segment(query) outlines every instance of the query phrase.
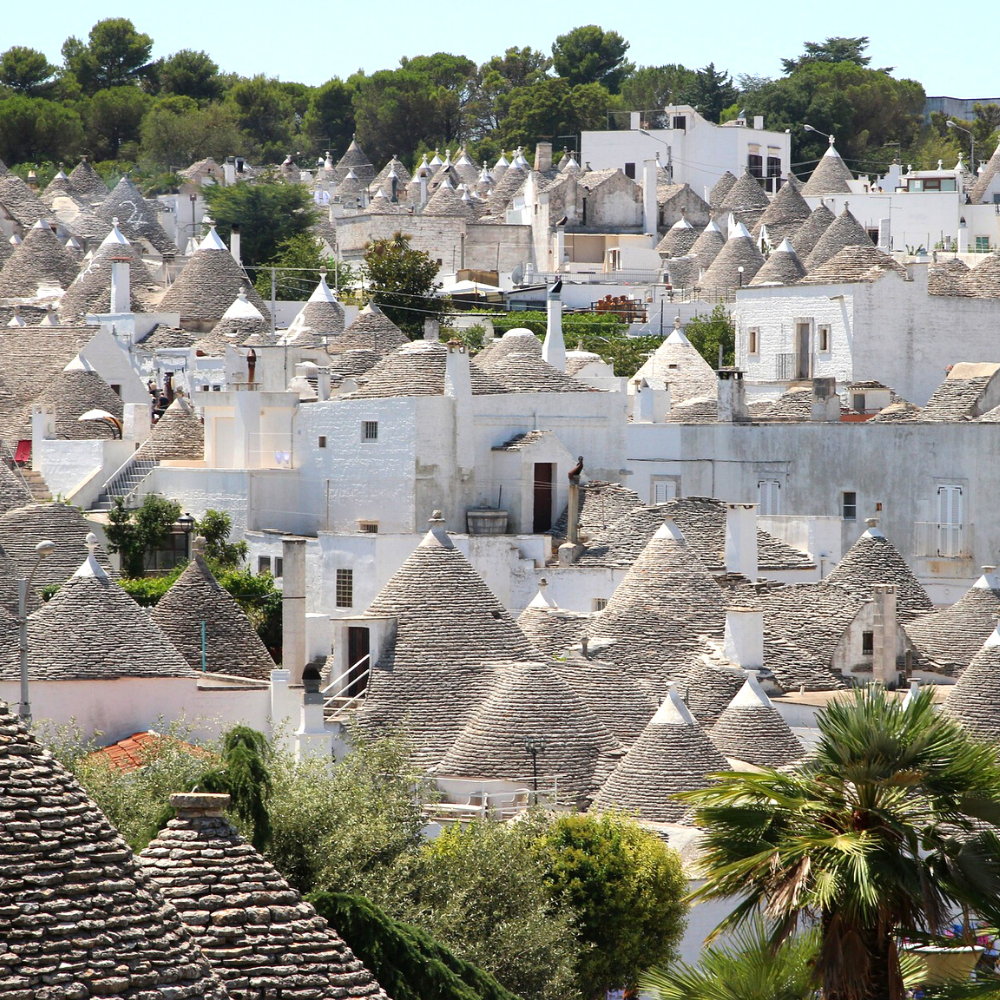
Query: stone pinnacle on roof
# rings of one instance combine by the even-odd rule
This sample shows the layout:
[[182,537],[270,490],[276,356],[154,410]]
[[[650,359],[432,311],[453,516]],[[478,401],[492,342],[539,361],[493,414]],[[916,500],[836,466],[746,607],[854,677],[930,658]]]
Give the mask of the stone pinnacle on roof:
[[290,1000],[338,1000],[342,998],[386,998],[379,984],[338,935],[267,860],[235,830],[223,815],[230,796],[204,793],[182,793],[169,796],[176,814],[137,858],[149,879],[165,896],[197,938],[214,971],[234,998],[248,993],[269,998],[279,995]]
[[1000,625],[998,623],[968,666],[955,686],[951,688],[942,711],[962,723],[976,738],[992,743],[1000,742]]
[[850,182],[854,179],[852,174],[837,151],[833,143],[834,137],[830,135],[828,148],[800,192],[805,196],[816,196],[847,193],[851,192]]
[[204,559],[205,539],[199,536],[192,542],[193,556],[186,569],[152,610],[151,616],[193,669],[265,680],[269,678],[274,662],[245,614],[230,594],[219,584]]
[[698,724],[671,685],[665,699],[638,739],[612,773],[595,798],[593,810],[617,809],[636,813],[642,820],[665,823],[688,823],[688,806],[673,797],[678,793],[704,788],[709,785],[711,774],[730,770],[728,763]]
[[862,598],[870,597],[872,586],[878,584],[894,584],[898,587],[897,608],[900,619],[909,619],[934,608],[932,602],[899,552],[880,529],[876,518],[868,518],[867,529],[851,547],[831,573],[823,581],[827,584],[840,584]]
[[804,756],[804,748],[772,704],[760,686],[755,671],[747,671],[746,681],[709,732],[712,742],[728,758],[734,758],[762,767],[778,768],[789,764]]
[[152,995],[197,1000],[227,1000],[228,995],[176,911],[144,873],[130,849],[72,775],[0,703],[0,780],[5,818],[0,830],[0,882],[3,886],[3,947],[0,951],[0,995],[32,998],[107,997],[117,1000],[141,1000]]
[[789,239],[785,237],[777,248],[773,250],[761,268],[749,283],[752,287],[769,284],[793,284],[806,274],[806,270]]

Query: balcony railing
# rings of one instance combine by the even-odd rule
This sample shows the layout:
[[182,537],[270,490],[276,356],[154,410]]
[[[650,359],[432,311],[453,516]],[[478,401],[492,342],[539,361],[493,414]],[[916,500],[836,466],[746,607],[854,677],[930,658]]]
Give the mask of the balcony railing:
[[815,356],[802,357],[795,352],[781,353],[775,355],[775,381],[793,381],[811,378],[811,373],[815,370]]
[[965,559],[973,557],[973,525],[961,523],[916,522],[914,526],[915,530],[914,555],[918,557],[948,559]]

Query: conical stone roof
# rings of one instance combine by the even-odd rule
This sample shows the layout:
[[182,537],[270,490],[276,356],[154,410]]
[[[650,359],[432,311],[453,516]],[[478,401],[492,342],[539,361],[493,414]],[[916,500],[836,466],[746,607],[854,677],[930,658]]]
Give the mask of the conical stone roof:
[[[36,544],[44,540],[52,540],[56,545],[55,551],[39,563],[32,579],[33,587],[40,589],[50,586],[63,584],[79,567],[80,554],[85,551],[86,538],[92,529],[77,507],[61,502],[33,503],[6,511],[0,517],[0,545],[16,563],[22,573],[27,573],[37,562]],[[106,573],[112,576],[116,575],[105,552],[99,546],[95,552],[96,558]]]
[[247,338],[255,334],[270,334],[270,323],[248,297],[247,289],[243,287],[212,330],[210,335],[197,343],[196,347],[205,350],[211,344],[224,351],[226,346],[238,346]]
[[502,218],[511,201],[520,190],[527,178],[527,172],[515,163],[510,165],[494,186],[492,191],[487,200],[488,215]]
[[41,284],[65,289],[69,287],[77,273],[77,264],[46,222],[42,220],[32,226],[24,239],[14,250],[0,272],[0,298],[35,297]]
[[954,604],[947,608],[922,615],[907,624],[905,630],[922,663],[945,674],[954,675],[964,670],[996,627],[998,609],[1000,605],[1000,580],[994,566],[984,566],[982,574],[965,594]]
[[31,502],[32,496],[26,485],[4,462],[0,462],[0,515],[12,509],[23,506]]
[[861,598],[871,597],[873,584],[893,584],[897,586],[897,613],[901,621],[934,609],[932,602],[899,552],[878,527],[876,519],[869,519],[867,529],[854,544],[824,581],[827,585],[840,584]]
[[845,205],[844,210],[827,229],[804,261],[807,271],[811,271],[830,260],[841,250],[847,247],[860,246],[870,247],[874,246],[868,234]]
[[[727,291],[746,286],[766,262],[742,221],[738,222],[733,235],[722,248],[707,271],[700,277],[699,286],[712,294],[718,291]],[[742,276],[738,269],[743,268]]]
[[789,239],[801,260],[805,260],[836,218],[830,209],[821,203],[800,226]]
[[726,758],[735,758],[761,767],[776,768],[785,766],[804,756],[804,748],[762,690],[754,674],[750,673],[740,690],[709,732],[710,739]]
[[179,251],[177,245],[168,235],[159,223],[156,212],[127,177],[122,177],[116,186],[95,210],[97,215],[110,223],[117,217],[119,226],[130,239],[144,239],[159,253],[165,257],[175,257]]
[[103,201],[107,198],[109,192],[107,186],[85,157],[69,174],[69,178],[74,190],[90,204]]
[[574,646],[579,645],[581,638],[585,633],[589,615],[584,613],[568,611],[555,607],[548,607],[540,604],[537,596],[518,616],[517,623],[531,644],[540,651],[551,657],[562,657]]
[[152,429],[150,435],[137,451],[135,456],[156,461],[200,461],[204,459],[204,426],[187,399],[178,396],[167,408]]
[[751,228],[755,225],[770,204],[770,200],[758,181],[745,169],[743,174],[730,188],[722,202],[719,211],[725,213],[732,213],[738,221]]
[[603,640],[598,656],[639,676],[662,681],[684,662],[685,653],[697,648],[703,635],[721,638],[724,632],[726,602],[722,590],[689,547],[675,524],[667,518],[628,571],[603,610],[592,618],[588,632],[589,640]]
[[[97,539],[91,534],[92,553],[49,601],[29,617],[28,627],[32,677],[38,681],[87,680],[148,677],[196,677],[195,673],[148,614],[102,569],[93,553]],[[13,648],[4,659],[2,675],[9,679],[17,674],[17,651]]]
[[55,407],[55,431],[58,438],[69,440],[89,440],[115,437],[115,432],[107,422],[98,420],[78,421],[80,416],[93,409],[105,410],[121,421],[123,417],[123,403],[121,398],[97,372],[81,361],[73,362],[63,371],[50,380],[37,400],[38,404],[47,404]]
[[397,179],[397,199],[405,198],[407,186],[411,179],[411,175],[403,163],[394,155],[391,160],[387,162],[380,172],[374,178],[373,186],[382,190],[387,198],[392,199],[392,173],[395,172]]
[[352,169],[358,179],[366,186],[375,178],[375,170],[368,157],[353,137],[348,147],[334,169],[333,177],[334,183],[340,183]]
[[180,312],[182,327],[206,329],[215,325],[237,297],[241,289],[245,290],[249,300],[266,319],[270,314],[266,305],[240,266],[234,259],[213,228],[205,238],[160,302],[159,312]]
[[267,681],[275,664],[252,625],[231,595],[218,583],[205,561],[196,538],[193,557],[184,571],[152,610],[151,616],[192,668]]
[[690,252],[700,269],[707,270],[727,241],[726,236],[713,218],[706,226],[693,245]]
[[27,229],[47,216],[47,210],[44,204],[25,182],[15,174],[8,173],[0,177],[0,204],[6,211],[22,228]]
[[818,196],[835,194],[850,193],[851,189],[849,182],[853,180],[853,176],[831,142],[827,150],[813,171],[809,179],[802,188],[802,195],[807,196]]
[[345,311],[327,284],[325,275],[321,275],[319,283],[304,306],[291,322],[281,341],[302,346],[321,346],[323,338],[339,336],[345,332]]
[[101,997],[111,1000],[148,1000],[152,996],[182,1000],[227,1000],[228,995],[178,915],[143,871],[127,845],[75,778],[0,704],[0,802],[5,815],[0,830],[3,947],[0,951],[0,996],[30,1000]]
[[957,684],[951,688],[942,711],[962,723],[976,739],[992,743],[1000,742],[1000,626],[992,632],[963,673]]
[[542,342],[532,331],[525,328],[515,328],[505,332],[501,337],[495,339],[476,355],[475,361],[482,367],[487,368],[498,359],[513,353],[527,353],[536,354],[540,359],[542,352]]
[[[434,772],[445,777],[500,779],[532,776],[534,762],[540,776],[557,776],[559,793],[580,805],[605,781],[621,755],[622,748],[569,685],[548,664],[533,662],[503,665],[496,670],[489,696],[482,702]],[[537,747],[535,762],[528,746]]]
[[398,348],[409,344],[410,340],[374,302],[368,302],[359,312],[356,318],[347,326],[342,335],[329,340],[326,346],[328,353],[332,354],[355,350],[371,350],[381,355],[386,355]]
[[710,774],[729,770],[729,765],[671,687],[666,698],[639,738],[619,764],[596,796],[592,808],[597,811],[615,809],[637,814],[640,819],[652,822],[683,824],[688,822],[688,806],[672,797],[678,793],[708,787]]
[[737,178],[732,172],[727,170],[712,187],[709,196],[709,203],[714,213],[722,211],[722,205],[733,186],[737,183]]
[[448,216],[464,218],[472,222],[475,217],[474,212],[462,200],[448,181],[440,185],[424,207],[423,214],[435,216]]
[[153,885],[159,889],[197,939],[218,978],[225,983],[231,998],[260,991],[268,997],[279,994],[288,1000],[335,1000],[370,997],[386,1000],[381,987],[341,938],[262,856],[238,834],[222,814],[229,796],[196,793],[171,795],[170,802],[178,814],[139,855],[138,862]]
[[753,228],[751,234],[755,239],[759,238],[762,226],[766,226],[771,245],[776,246],[784,239],[792,236],[812,214],[796,183],[790,182],[782,185]]
[[407,727],[417,764],[429,768],[440,761],[490,690],[497,663],[534,661],[540,659],[513,619],[447,535],[439,518],[433,519],[432,528],[367,609],[365,617],[396,619],[395,632],[373,668],[364,707],[358,720],[367,728]]
[[716,723],[743,685],[745,677],[741,670],[709,663],[701,654],[695,654],[689,664],[683,667],[674,674],[674,687],[700,725],[708,729]]
[[664,341],[635,374],[631,382],[643,379],[658,379],[670,383],[672,405],[690,399],[716,395],[718,378],[716,374],[679,327],[672,331]]
[[749,283],[752,287],[768,284],[791,284],[796,282],[806,274],[806,270],[787,236],[777,248],[773,250],[760,269]]
[[479,356],[472,364],[487,373],[509,392],[593,392],[592,387],[558,370],[532,351],[493,355],[482,361]]
[[858,282],[875,282],[888,272],[894,271],[905,279],[906,271],[904,267],[890,256],[872,245],[869,239],[864,244],[845,247],[824,263],[818,265],[801,278],[802,284],[824,284]]
[[656,250],[663,257],[671,257],[682,256],[691,251],[698,237],[698,233],[683,215],[667,232],[657,245]]

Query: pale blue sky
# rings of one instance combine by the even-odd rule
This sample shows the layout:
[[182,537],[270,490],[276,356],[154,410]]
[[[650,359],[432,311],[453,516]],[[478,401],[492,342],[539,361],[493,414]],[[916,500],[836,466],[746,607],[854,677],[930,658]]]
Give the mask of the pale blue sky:
[[995,69],[995,38],[989,30],[968,30],[968,17],[950,17],[947,7],[921,0],[901,4],[844,1],[837,5],[739,0],[693,3],[635,0],[612,4],[590,0],[567,3],[470,0],[466,3],[436,4],[421,0],[365,2],[273,2],[120,4],[94,0],[46,0],[37,4],[6,0],[0,23],[0,51],[16,43],[39,48],[57,63],[62,42],[71,33],[84,38],[96,19],[125,15],[155,39],[155,57],[184,48],[205,49],[224,70],[250,75],[258,72],[315,85],[361,68],[368,72],[397,65],[400,56],[445,51],[464,54],[478,62],[513,45],[549,50],[555,36],[573,27],[591,22],[620,32],[631,42],[630,57],[638,64],[682,63],[695,68],[711,62],[734,73],[780,75],[780,57],[799,54],[803,40],[819,41],[830,35],[869,35],[873,65],[895,65],[898,74],[921,80],[928,94],[979,98],[1000,96],[1000,76]]

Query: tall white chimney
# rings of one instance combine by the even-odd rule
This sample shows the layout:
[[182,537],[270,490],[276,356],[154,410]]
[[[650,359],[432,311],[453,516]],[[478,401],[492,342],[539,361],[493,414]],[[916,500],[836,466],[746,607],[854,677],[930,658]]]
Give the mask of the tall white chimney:
[[230,250],[232,256],[237,263],[241,263],[241,241],[240,228],[238,224],[232,224],[231,231]]
[[717,401],[717,419],[721,423],[744,422],[748,420],[749,416],[742,370],[735,368],[721,368],[718,372]]
[[111,293],[110,310],[112,314],[125,314],[131,312],[130,280],[130,263],[128,257],[111,257]]
[[546,304],[547,308],[547,327],[542,349],[543,360],[556,369],[565,373],[566,369],[566,351],[562,328],[562,306],[561,297],[562,281],[559,277],[548,289]]
[[657,232],[658,211],[657,198],[657,172],[658,164],[655,159],[645,159],[643,165],[643,233],[655,236]]
[[890,584],[877,584],[872,586],[875,608],[873,647],[873,679],[884,684],[895,684],[898,679],[896,662],[897,606],[897,586]]
[[739,573],[751,581],[756,581],[758,572],[757,557],[757,503],[726,503],[725,551],[725,566],[727,573]]
[[470,359],[464,344],[457,340],[453,340],[448,343],[444,384],[444,396],[455,400],[454,419],[455,463],[460,470],[473,470],[475,463],[475,446],[473,438],[473,416]]
[[306,659],[306,538],[284,537],[282,547],[282,667],[289,672],[292,684],[300,684]]
[[726,612],[723,652],[726,659],[745,669],[761,669],[763,665],[763,611],[758,608],[744,607],[729,607]]

